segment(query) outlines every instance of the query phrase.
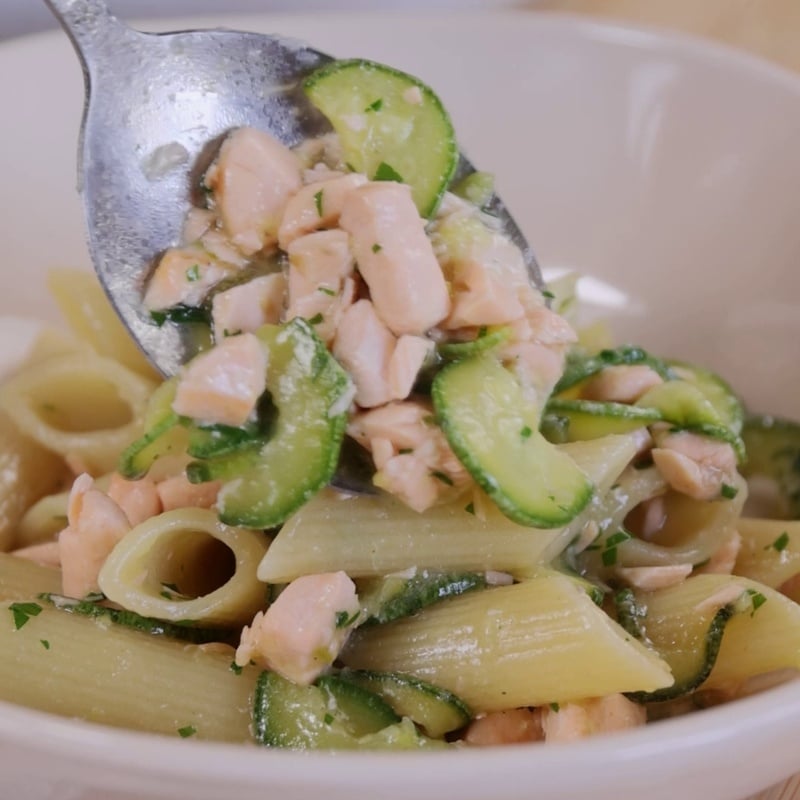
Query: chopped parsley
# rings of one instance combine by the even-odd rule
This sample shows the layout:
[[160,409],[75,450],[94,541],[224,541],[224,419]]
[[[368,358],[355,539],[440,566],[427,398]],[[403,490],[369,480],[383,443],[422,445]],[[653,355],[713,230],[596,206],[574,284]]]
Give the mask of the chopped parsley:
[[550,710],[557,713],[560,709],[560,705],[556,702],[554,702],[549,704]]
[[308,320],[309,325],[317,325],[323,322],[323,315],[320,313],[318,313]]
[[541,292],[542,296],[546,299],[551,300],[555,299],[555,294],[552,292],[548,290],[542,290]]
[[201,306],[197,307],[179,304],[165,310],[157,311],[151,311],[150,316],[154,324],[160,327],[167,321],[180,324],[187,323],[210,323],[210,314],[209,309]]
[[235,675],[241,675],[244,668],[240,666],[234,661],[232,661],[229,668]]
[[477,334],[477,338],[479,339],[483,338],[487,335],[488,331],[488,327],[486,325],[482,325],[479,329]]
[[316,209],[319,217],[323,217],[323,209],[322,211],[323,203],[323,190],[321,189],[314,194],[314,200]]
[[383,106],[383,99],[379,98],[370,104],[364,109],[365,113],[380,111]]
[[397,451],[399,455],[409,454],[413,453],[413,448],[401,448]]
[[788,531],[784,531],[770,544],[763,549],[773,549],[778,552],[785,550],[789,543],[789,536]]
[[382,246],[378,243],[374,243],[371,248],[373,253],[377,253],[381,251],[382,250]]
[[324,294],[332,297],[336,295],[336,293],[333,289],[327,288],[329,287],[320,286],[319,288],[318,286],[318,291],[322,292]]
[[50,643],[49,641],[45,639],[41,639],[40,642],[46,651],[50,649]]
[[618,550],[618,546],[632,537],[627,531],[620,530],[607,538],[604,543],[601,558],[603,565],[607,567],[613,566],[617,563]]
[[326,725],[331,725],[334,721],[334,716],[330,713],[326,713],[323,718],[323,720]]
[[750,588],[746,590],[750,598],[752,606],[751,616],[765,603],[768,601],[765,595],[754,589]]
[[733,499],[737,496],[738,492],[738,488],[727,483],[723,483],[721,487],[721,496],[726,499]]
[[192,725],[188,725],[178,729],[177,731],[181,738],[188,738],[196,734],[197,732],[196,728]]
[[453,480],[445,473],[437,470],[434,470],[430,473],[432,477],[437,479],[443,483],[449,486],[453,486],[454,484]]
[[28,621],[32,617],[38,616],[42,610],[42,606],[37,603],[31,602],[15,602],[10,605],[9,609],[12,613],[16,630],[21,629]]
[[475,513],[475,509],[474,504],[475,503],[471,502],[466,505],[464,509],[466,512],[474,515]]
[[422,420],[423,424],[430,426],[437,426],[437,421],[435,415],[429,414],[423,417]]
[[390,165],[385,162],[381,162],[378,166],[374,175],[374,180],[379,181],[393,181],[403,183],[404,181],[403,177]]
[[348,627],[356,621],[360,615],[360,609],[349,615],[347,611],[340,611],[335,614],[335,625],[337,629],[340,629]]
[[523,439],[527,439],[531,437],[533,431],[531,427],[526,425],[520,430],[520,435]]
[[198,264],[194,264],[193,266],[186,270],[186,277],[187,281],[192,282],[197,281],[200,277],[200,270]]

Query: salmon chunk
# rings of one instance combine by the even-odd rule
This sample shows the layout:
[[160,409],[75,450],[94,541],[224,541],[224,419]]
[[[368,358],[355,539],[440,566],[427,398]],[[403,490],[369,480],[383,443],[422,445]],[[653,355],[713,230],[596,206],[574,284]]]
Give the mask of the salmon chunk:
[[424,223],[414,204],[409,186],[393,182],[370,182],[348,193],[345,199],[340,218],[340,226],[350,234],[352,249],[361,274],[368,286],[377,313],[393,333],[398,336],[405,334],[421,335],[444,319],[450,313],[450,302],[446,283],[431,243],[425,232]]
[[236,270],[233,266],[222,263],[199,245],[190,245],[183,247],[169,248],[161,258],[148,283],[143,302],[147,309],[154,311],[164,310],[180,304],[191,306],[199,306],[208,292],[222,280]]
[[197,356],[185,367],[178,383],[172,408],[176,413],[208,424],[243,425],[251,416],[266,385],[267,354],[256,336],[250,332],[224,339],[212,349]]
[[558,706],[542,708],[542,726],[546,742],[570,742],[598,734],[620,731],[640,726],[646,724],[646,711],[644,707],[629,700],[623,694],[614,694],[580,702],[562,704]]
[[264,324],[277,324],[282,317],[287,281],[282,272],[258,277],[248,282],[214,294],[212,302],[212,317],[215,341],[219,342],[222,338],[243,332],[254,332]]
[[333,345],[333,355],[350,375],[356,388],[355,400],[358,405],[369,408],[385,404],[393,398],[389,378],[389,364],[395,348],[396,338],[377,314],[373,305],[369,300],[360,300],[347,309],[342,316]]
[[318,182],[313,182],[303,187],[288,202],[278,232],[278,243],[281,249],[286,250],[295,239],[308,233],[338,224],[345,199],[351,191],[367,182],[366,176],[356,173],[352,173],[330,178],[323,172]]
[[102,566],[114,547],[130,530],[131,526],[125,513],[107,494],[94,488],[92,478],[84,473],[76,478],[70,494],[68,506],[68,526],[59,534],[58,543],[62,574],[63,593],[69,597],[81,598],[99,589],[97,579]]
[[289,680],[302,685],[310,684],[331,665],[338,655],[360,614],[360,606],[354,582],[342,571],[298,577],[290,583],[265,612],[258,612],[251,625],[243,629],[235,660],[240,667],[253,661],[264,668],[274,670]]
[[245,255],[251,255],[277,242],[278,228],[289,200],[302,186],[302,163],[293,152],[268,133],[249,127],[242,127],[230,134],[221,146],[218,159],[206,174],[205,183],[212,192],[225,231],[233,244]]

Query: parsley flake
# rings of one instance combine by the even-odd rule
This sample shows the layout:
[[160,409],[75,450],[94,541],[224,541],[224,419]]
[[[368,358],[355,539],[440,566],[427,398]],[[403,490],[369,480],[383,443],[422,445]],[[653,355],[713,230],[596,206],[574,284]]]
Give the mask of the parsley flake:
[[21,629],[28,621],[32,617],[38,616],[42,610],[42,606],[33,602],[15,602],[10,605],[9,609],[12,613],[16,630]]
[[430,473],[432,477],[437,479],[443,483],[449,486],[453,486],[454,484],[453,480],[445,473],[437,470],[434,470]]
[[336,292],[328,287],[320,286],[317,290],[328,296],[332,297],[336,295]]
[[177,731],[181,738],[188,738],[196,734],[197,732],[196,728],[192,725],[188,725],[178,729]]
[[197,281],[200,277],[200,270],[198,264],[194,264],[193,266],[186,270],[186,278],[189,282],[193,282]]
[[356,621],[360,615],[360,609],[349,615],[347,611],[340,611],[335,614],[335,625],[337,629],[340,629],[348,627]]
[[323,315],[320,313],[318,313],[308,320],[309,325],[317,325],[323,322]]
[[767,545],[764,549],[773,549],[780,553],[785,550],[789,543],[789,536],[788,531],[783,531],[771,544]]
[[374,243],[371,248],[373,253],[377,253],[381,251],[382,250],[382,246],[378,243]]
[[720,492],[722,497],[726,499],[733,499],[737,496],[738,492],[738,488],[723,482]]
[[319,217],[323,217],[322,203],[323,205],[323,190],[321,189],[314,194],[314,200],[316,209]]
[[374,176],[374,180],[379,181],[393,181],[403,183],[404,179],[392,166],[385,162],[381,162],[376,169]]
[[752,606],[751,617],[764,603],[768,602],[766,596],[754,589],[747,589],[747,593],[750,598]]
[[474,503],[470,502],[465,506],[464,510],[468,513],[474,515],[475,513]]
[[552,292],[548,290],[542,290],[541,292],[542,296],[546,299],[551,300],[555,299],[555,294]]
[[235,675],[241,675],[244,668],[240,666],[234,661],[232,661],[229,668]]
[[332,724],[334,721],[334,717],[331,713],[326,713],[323,718],[324,724],[328,725]]
[[520,433],[521,438],[526,439],[530,438],[533,432],[532,428],[526,424],[521,430]]
[[560,708],[559,704],[556,702],[554,702],[549,704],[551,711],[555,712],[559,712]]
[[365,113],[380,111],[383,106],[383,99],[379,98],[370,104],[364,109]]
[[45,639],[41,639],[40,642],[46,651],[50,649],[50,643],[49,641]]

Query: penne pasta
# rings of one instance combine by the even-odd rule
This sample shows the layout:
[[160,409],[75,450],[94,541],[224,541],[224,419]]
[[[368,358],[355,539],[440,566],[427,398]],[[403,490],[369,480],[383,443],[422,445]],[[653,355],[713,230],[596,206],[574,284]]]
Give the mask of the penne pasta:
[[777,588],[800,573],[800,522],[794,521],[757,519],[743,517],[737,521],[736,527],[742,539],[741,546],[734,569],[735,573],[772,587]]
[[156,385],[109,358],[76,353],[62,357],[49,359],[24,369],[4,384],[0,393],[0,409],[6,412],[23,434],[36,441],[38,445],[69,459],[76,470],[100,474],[114,470],[120,451],[138,434],[147,400]]
[[94,274],[85,270],[63,268],[49,271],[47,278],[48,287],[64,319],[79,339],[88,343],[95,352],[102,356],[111,358],[152,381],[160,379],[158,375],[131,338],[127,330],[115,312]]
[[8,550],[13,546],[22,546],[16,536],[16,529],[29,506],[44,495],[57,489],[66,480],[67,470],[62,459],[22,432],[7,414],[0,410],[0,551]]
[[[503,515],[491,504],[487,504],[484,514],[469,513],[466,500],[431,508],[423,516],[387,496],[346,496],[327,491],[314,498],[282,527],[257,570],[259,579],[268,583],[283,583],[302,575],[341,569],[354,577],[378,576],[414,567],[460,571],[524,571],[551,560],[576,534],[583,522],[581,518],[564,530],[537,530],[516,524]],[[635,445],[631,436],[614,436],[569,446],[568,451],[601,492],[610,486],[633,455]]]
[[265,587],[256,577],[251,567],[264,556],[269,541],[262,532],[225,526],[211,510],[193,508],[169,511],[148,520],[132,529],[116,546],[106,561],[99,575],[99,586],[108,599],[142,615],[177,622],[199,622],[216,625],[243,625],[265,604]]
[[[643,645],[634,640],[594,604],[580,584],[565,576],[549,575],[505,587],[489,589],[442,602],[411,617],[387,624],[358,630],[341,657],[348,666],[361,669],[398,671],[411,674],[456,693],[476,712],[569,701],[619,692],[650,690],[671,685],[672,677],[666,664]],[[591,664],[591,670],[575,669],[575,664]]]
[[25,600],[43,593],[58,593],[61,589],[61,571],[50,567],[44,567],[29,560],[5,553],[0,553],[0,601]]
[[147,634],[101,619],[72,614],[29,600],[28,613],[10,603],[0,603],[0,699],[11,702],[108,725],[171,735],[194,735],[202,739],[244,742],[250,738],[250,712],[257,671],[250,667],[232,671],[232,648],[219,652]]

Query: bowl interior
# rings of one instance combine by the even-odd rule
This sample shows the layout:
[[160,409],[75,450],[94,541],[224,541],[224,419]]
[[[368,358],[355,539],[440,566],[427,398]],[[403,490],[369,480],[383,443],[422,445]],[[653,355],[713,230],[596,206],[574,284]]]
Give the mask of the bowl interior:
[[[794,366],[793,343],[800,334],[800,317],[793,306],[800,292],[800,158],[800,80],[735,52],[685,39],[562,17],[513,14],[411,17],[385,15],[254,17],[223,20],[230,27],[294,35],[334,54],[371,57],[411,71],[435,86],[452,114],[463,146],[478,166],[495,172],[499,191],[520,222],[545,269],[573,268],[586,276],[580,292],[592,311],[611,317],[618,338],[713,367],[740,388],[752,409],[797,415],[800,373]],[[5,181],[3,290],[0,301],[4,347],[14,350],[23,339],[17,318],[55,316],[44,289],[44,271],[54,265],[87,265],[80,201],[75,190],[75,153],[83,91],[80,69],[65,37],[51,33],[0,46],[0,107],[7,110],[0,137],[0,171]],[[800,692],[794,685],[755,699],[746,707],[749,718],[763,721],[763,735],[736,729],[736,710],[658,726],[624,742],[592,742],[562,757],[529,750],[503,754],[470,754],[470,761],[449,761],[440,773],[463,798],[483,797],[492,787],[474,771],[482,764],[508,797],[524,797],[530,791],[512,775],[531,780],[542,768],[553,797],[596,797],[597,784],[584,771],[566,769],[567,763],[611,764],[619,794],[631,796],[649,780],[648,796],[717,797],[741,795],[787,775],[797,764],[786,733],[797,720]],[[324,760],[316,777],[305,774],[303,759],[271,757],[269,776],[244,749],[229,761],[243,771],[241,798],[261,796],[254,776],[294,798],[330,779],[329,797],[360,795],[387,798],[421,786],[430,762],[414,761],[413,770],[393,769],[398,786],[387,786],[370,767],[354,782],[343,775],[355,762]],[[104,740],[155,759],[151,778],[123,780],[114,798],[214,796],[202,785],[230,754],[204,745],[191,760],[182,744],[119,733]],[[0,742],[9,742],[20,725],[46,732],[36,748],[30,736],[15,748],[21,760],[46,753],[57,774],[72,774],[71,724],[16,710],[0,717]],[[721,743],[750,752],[746,773],[736,763],[715,783],[695,782],[703,767],[699,760],[660,788],[652,778],[678,767],[664,753],[713,750]],[[80,798],[111,797],[109,768],[99,771]],[[201,20],[157,23],[159,28],[198,27],[222,20]],[[171,754],[180,775],[166,766]],[[768,756],[758,762],[755,746]]]

